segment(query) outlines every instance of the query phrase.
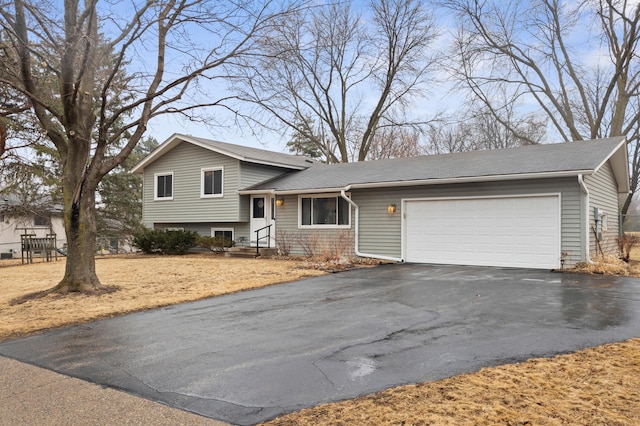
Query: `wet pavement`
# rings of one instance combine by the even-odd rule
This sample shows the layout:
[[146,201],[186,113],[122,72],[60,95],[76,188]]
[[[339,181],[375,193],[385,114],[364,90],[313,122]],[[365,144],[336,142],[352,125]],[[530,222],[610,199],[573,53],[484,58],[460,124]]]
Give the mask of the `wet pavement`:
[[361,269],[105,320],[0,344],[0,354],[216,419],[246,426],[298,409],[329,401],[351,398],[401,384],[434,380],[490,366],[571,351],[640,336],[640,279],[579,275],[520,269],[400,264]]

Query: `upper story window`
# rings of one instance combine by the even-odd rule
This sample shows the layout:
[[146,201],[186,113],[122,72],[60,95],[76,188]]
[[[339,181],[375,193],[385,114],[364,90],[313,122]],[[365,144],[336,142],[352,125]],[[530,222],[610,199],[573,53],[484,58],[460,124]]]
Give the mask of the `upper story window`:
[[201,170],[201,197],[223,197],[223,167],[217,167],[215,168],[209,168]]
[[49,217],[47,216],[37,215],[35,216],[34,217],[34,226],[51,226],[51,221]]
[[350,204],[339,195],[324,195],[302,196],[299,197],[299,209],[300,213],[299,224],[300,227],[350,227]]
[[173,200],[173,171],[168,173],[156,173],[155,177],[154,200]]

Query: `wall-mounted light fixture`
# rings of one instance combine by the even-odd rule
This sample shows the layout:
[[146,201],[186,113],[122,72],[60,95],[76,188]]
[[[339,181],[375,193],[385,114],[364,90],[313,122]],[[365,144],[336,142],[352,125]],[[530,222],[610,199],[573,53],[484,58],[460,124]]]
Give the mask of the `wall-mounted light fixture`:
[[277,199],[276,197],[276,206],[279,207],[280,207],[284,205],[284,199],[282,197],[278,197]]
[[394,204],[389,204],[387,208],[387,211],[389,215],[393,215],[396,211],[396,205]]

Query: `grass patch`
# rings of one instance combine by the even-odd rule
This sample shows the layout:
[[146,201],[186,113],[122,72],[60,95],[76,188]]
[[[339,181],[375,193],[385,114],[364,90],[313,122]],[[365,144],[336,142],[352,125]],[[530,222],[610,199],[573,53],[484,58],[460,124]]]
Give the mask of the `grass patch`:
[[638,276],[638,266],[637,262],[626,262],[616,255],[607,255],[594,258],[591,263],[579,262],[572,271],[582,273],[611,275],[626,276]]
[[65,260],[22,265],[14,263],[2,268],[2,279],[0,283],[0,340],[27,335],[44,330],[175,304],[296,280],[326,273],[311,267],[305,268],[302,261],[261,259],[246,259],[228,258],[212,253],[179,256],[164,256],[130,255],[97,257],[95,269],[104,287],[95,294],[81,294],[71,293],[64,296],[49,292],[64,276]]
[[[460,425],[640,425],[640,339],[633,339],[623,343],[606,345],[548,359],[532,359],[522,363],[482,369],[478,372],[432,382],[397,387],[351,400],[321,405],[284,416],[267,423],[271,425]],[[181,256],[153,256],[135,255],[98,257],[96,264],[97,273],[105,286],[117,286],[120,290],[96,295],[74,294],[60,295],[47,293],[64,275],[64,261],[16,265],[16,261],[1,261],[3,278],[0,282],[0,340],[31,334],[47,329],[235,292],[324,274],[315,263],[298,260],[225,258],[214,254]],[[581,272],[625,275],[638,274],[633,259],[640,259],[640,251],[635,247],[631,252],[631,265],[616,259],[607,259],[585,267]]]
[[372,425],[614,425],[640,425],[640,338],[618,344],[606,345],[556,357],[532,359],[521,363],[482,369],[476,373],[462,375],[442,380],[414,385],[401,386],[351,400],[321,405],[284,416],[262,424],[272,426]]

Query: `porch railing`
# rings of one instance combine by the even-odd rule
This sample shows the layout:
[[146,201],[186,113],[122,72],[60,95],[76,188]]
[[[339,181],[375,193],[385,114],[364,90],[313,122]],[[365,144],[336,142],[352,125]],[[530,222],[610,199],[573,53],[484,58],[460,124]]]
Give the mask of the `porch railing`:
[[[272,225],[272,224],[266,226],[255,231],[256,235],[256,254],[259,255],[260,242],[261,240],[266,238],[267,240],[267,248],[270,248],[270,244],[271,238],[270,233]],[[261,231],[265,230],[266,228],[267,232],[265,236],[259,237]]]

